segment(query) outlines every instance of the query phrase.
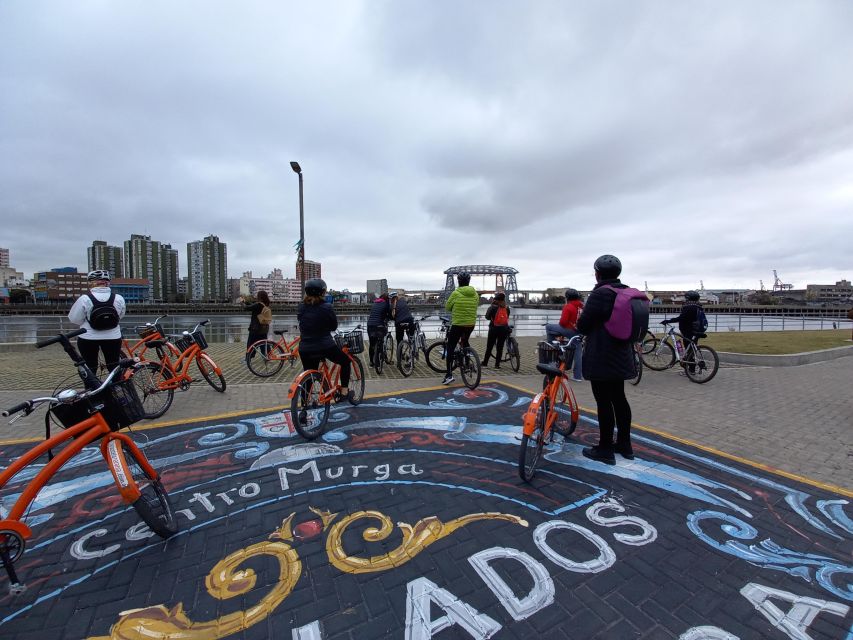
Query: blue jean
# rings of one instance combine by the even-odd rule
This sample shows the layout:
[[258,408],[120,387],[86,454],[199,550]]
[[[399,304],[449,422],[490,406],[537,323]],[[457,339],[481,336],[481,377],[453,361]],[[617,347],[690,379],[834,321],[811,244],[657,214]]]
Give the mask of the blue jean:
[[[579,334],[574,330],[565,328],[558,324],[546,324],[546,335],[549,342],[555,340],[558,336],[562,336],[569,339]],[[573,377],[578,378],[582,378],[582,347],[579,345],[575,348],[572,369]]]

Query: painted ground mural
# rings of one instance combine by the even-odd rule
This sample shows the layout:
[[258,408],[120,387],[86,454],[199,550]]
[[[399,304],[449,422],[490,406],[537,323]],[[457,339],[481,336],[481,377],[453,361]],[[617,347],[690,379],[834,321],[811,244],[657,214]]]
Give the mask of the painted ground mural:
[[[370,399],[358,407],[336,405],[325,437],[309,444],[293,432],[287,414],[276,413],[135,432],[134,437],[165,480],[182,529],[166,542],[153,535],[120,500],[97,447],[82,455],[43,492],[26,520],[35,534],[16,567],[28,590],[8,596],[5,575],[0,583],[0,637],[9,640],[28,638],[152,639],[513,638],[853,638],[853,509],[846,498],[740,465],[672,441],[636,433],[635,460],[608,466],[585,459],[579,450],[597,439],[596,421],[587,415],[569,441],[552,443],[531,485],[519,480],[516,467],[523,414],[531,399],[529,394],[498,384],[476,389],[441,389]],[[20,454],[23,445],[0,445],[1,466]],[[21,483],[4,492],[0,509],[8,510]]]

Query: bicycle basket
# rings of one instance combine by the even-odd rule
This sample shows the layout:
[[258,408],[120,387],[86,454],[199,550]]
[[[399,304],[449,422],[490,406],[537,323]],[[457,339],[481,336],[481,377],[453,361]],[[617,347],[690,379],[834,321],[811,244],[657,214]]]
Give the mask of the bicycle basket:
[[139,337],[144,339],[155,335],[159,333],[161,337],[165,335],[162,325],[158,323],[154,324],[148,324],[143,326],[139,326],[135,327],[136,330]]
[[178,350],[182,352],[186,351],[193,343],[193,339],[191,335],[185,335],[187,336],[182,336],[174,341],[174,343]]
[[132,380],[128,379],[112,385],[103,391],[88,398],[82,399],[70,404],[58,404],[51,407],[50,411],[65,428],[71,427],[89,417],[99,410],[104,419],[113,431],[129,426],[144,418],[144,409]]
[[208,344],[205,337],[201,330],[194,332],[191,335],[192,340],[198,345],[200,349],[205,350],[208,346]]
[[557,364],[560,360],[560,349],[549,343],[544,341],[538,343],[538,360],[540,364]]
[[341,348],[347,346],[351,355],[361,354],[364,350],[364,343],[362,331],[356,330],[345,334],[337,334],[335,337],[336,344]]

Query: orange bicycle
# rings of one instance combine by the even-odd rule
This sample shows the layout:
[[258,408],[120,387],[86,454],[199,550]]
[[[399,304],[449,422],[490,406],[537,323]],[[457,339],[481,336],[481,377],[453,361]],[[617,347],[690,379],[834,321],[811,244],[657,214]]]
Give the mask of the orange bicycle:
[[[165,340],[166,334],[160,322],[164,318],[169,316],[166,315],[157,317],[153,323],[148,323],[134,327],[140,339],[133,344],[126,338],[122,338],[122,343],[121,358],[136,357],[141,360],[145,360],[145,354],[149,348],[149,342],[153,340]],[[96,373],[100,376],[108,375],[109,369],[103,359],[103,354],[99,352],[98,361],[98,370]],[[174,356],[180,356],[180,351],[172,344],[167,342],[165,346],[169,349]]]
[[[545,376],[543,380],[543,390],[534,397],[525,413],[518,466],[519,474],[522,480],[529,483],[533,477],[545,443],[552,441],[554,431],[565,437],[572,434],[576,429],[579,418],[578,405],[572,389],[567,383],[567,367],[571,366],[576,348],[580,348],[581,336],[575,336],[565,343],[559,341],[539,343],[539,361],[536,369]],[[566,408],[557,408],[562,403]]]
[[191,332],[186,331],[173,343],[180,353],[174,363],[165,339],[149,340],[146,347],[156,349],[159,362],[151,361],[143,362],[134,372],[132,378],[138,391],[141,395],[144,417],[150,419],[162,416],[172,404],[175,390],[187,390],[194,380],[189,374],[190,365],[194,360],[203,378],[218,392],[225,392],[226,382],[221,369],[205,351],[208,345],[200,328],[208,324],[210,320],[204,320],[196,325]]
[[[332,403],[340,399],[340,365],[322,360],[318,369],[305,370],[295,378],[289,389],[288,397],[291,401],[291,416],[294,427],[300,435],[309,440],[314,440],[322,434],[327,423]],[[364,351],[364,342],[360,325],[348,333],[335,333],[335,341],[351,361],[350,393],[349,402],[357,406],[363,398],[365,386],[364,367],[356,355]]]
[[267,339],[259,340],[248,347],[246,354],[246,365],[252,373],[260,377],[270,377],[279,372],[285,362],[289,362],[292,367],[299,356],[298,346],[300,341],[300,336],[296,336],[292,341],[288,342],[284,335],[286,331],[277,331],[272,332],[280,337],[278,341]]
[[[48,461],[23,488],[15,487],[20,493],[12,508],[0,520],[0,560],[10,580],[10,594],[19,594],[26,588],[18,580],[13,566],[23,553],[32,531],[22,520],[42,489],[64,465],[87,446],[100,439],[100,450],[124,501],[131,505],[152,531],[164,538],[171,536],[178,530],[169,497],[161,482],[159,475],[132,439],[118,431],[142,419],[142,406],[131,380],[123,379],[122,371],[138,365],[136,360],[123,358],[102,384],[96,379],[69,339],[86,333],[84,328],[37,343],[40,348],[59,342],[73,361],[86,388],[83,392],[68,388],[53,397],[35,398],[3,411],[3,416],[19,413],[29,416],[39,404],[49,403],[48,410],[65,426],[64,430],[34,447],[0,473],[0,490],[5,489],[16,475],[43,455],[48,453]],[[55,457],[50,450],[67,442]]]

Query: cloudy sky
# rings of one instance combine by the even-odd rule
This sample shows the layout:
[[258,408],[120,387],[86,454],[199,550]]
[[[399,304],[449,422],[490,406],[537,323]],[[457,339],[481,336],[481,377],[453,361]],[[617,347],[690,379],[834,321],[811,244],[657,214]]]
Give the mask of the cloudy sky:
[[26,274],[56,266],[86,267],[86,248],[95,238],[119,245],[136,232],[179,247],[181,273],[186,274],[186,243],[213,233],[228,245],[229,275],[264,275],[277,266],[292,278],[299,230],[298,181],[288,162],[297,159],[304,170],[306,258],[320,261],[330,287],[364,291],[366,279],[387,277],[392,287],[442,288],[447,266],[482,263],[514,266],[520,289],[593,285],[592,262],[603,252],[622,258],[624,282],[653,289],[756,287],[773,283],[772,269],[795,287],[853,277],[853,2],[845,1],[553,1],[345,0],[309,2],[262,1],[4,0],[0,7],[0,246],[10,248],[12,265]]

